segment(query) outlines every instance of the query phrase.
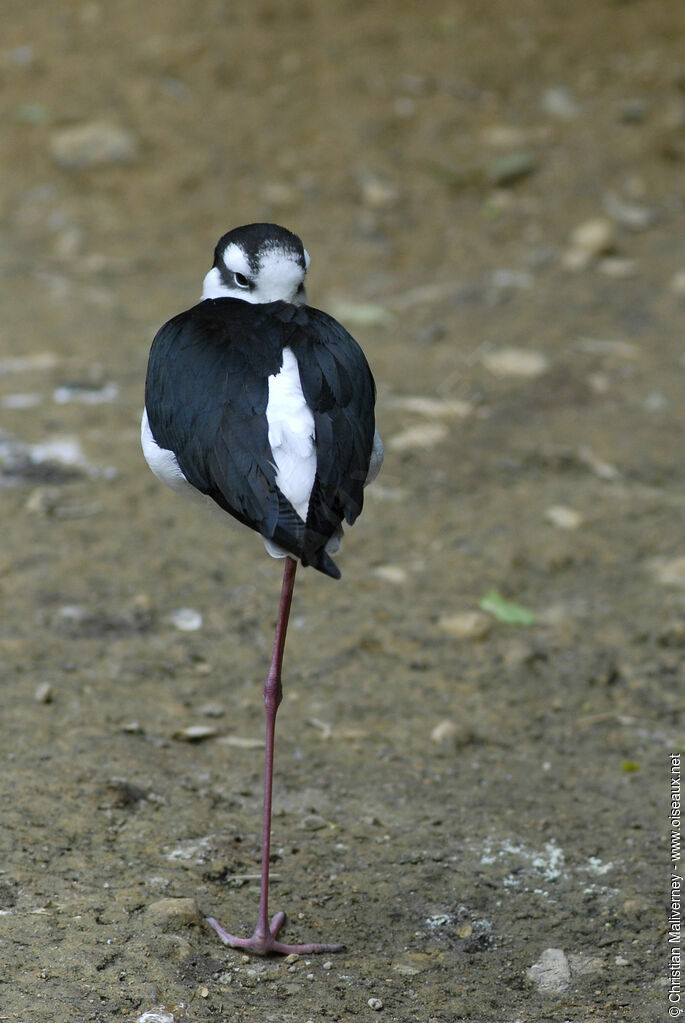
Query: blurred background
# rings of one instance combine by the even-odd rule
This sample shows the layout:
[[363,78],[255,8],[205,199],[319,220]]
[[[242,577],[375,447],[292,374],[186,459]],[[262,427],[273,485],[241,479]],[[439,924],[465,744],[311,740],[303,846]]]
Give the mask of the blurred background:
[[[0,924],[7,975],[0,998],[7,1019],[134,1020],[153,1010],[163,1019],[267,1019],[506,1020],[646,1018],[666,997],[657,960],[655,844],[664,840],[670,750],[682,744],[685,564],[682,435],[685,131],[685,8],[680,0],[362,3],[167,0],[160,4],[4,0],[0,49],[0,505],[4,542],[0,551],[3,751]],[[387,464],[343,550],[341,584],[299,573],[277,756],[276,898],[291,910],[293,941],[318,932],[351,948],[334,966],[248,962],[223,951],[199,920],[210,911],[229,927],[251,927],[259,849],[261,692],[281,579],[254,536],[213,524],[160,487],[144,465],[137,440],[148,348],[159,325],[196,301],[218,237],[235,225],[273,219],[299,234],[311,255],[308,300],[336,315],[363,345],[376,376]]]

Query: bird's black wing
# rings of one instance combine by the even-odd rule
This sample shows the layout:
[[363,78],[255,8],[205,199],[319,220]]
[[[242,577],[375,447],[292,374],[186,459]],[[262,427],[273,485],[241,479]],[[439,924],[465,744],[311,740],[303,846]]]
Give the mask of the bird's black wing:
[[279,315],[290,322],[288,343],[297,358],[304,397],[314,416],[317,459],[317,471],[310,501],[305,534],[305,558],[311,558],[337,530],[343,519],[352,525],[363,507],[363,487],[368,474],[375,429],[375,383],[366,359],[359,345],[335,319],[316,308],[285,306]]
[[169,321],[157,333],[150,352],[146,384],[146,407],[151,431],[159,447],[173,451],[187,480],[200,492],[209,496],[232,516],[300,557],[303,548],[304,524],[277,487],[265,411],[268,399],[268,376],[279,372],[282,364],[283,328],[269,313],[269,306],[257,306],[233,299],[206,300]]

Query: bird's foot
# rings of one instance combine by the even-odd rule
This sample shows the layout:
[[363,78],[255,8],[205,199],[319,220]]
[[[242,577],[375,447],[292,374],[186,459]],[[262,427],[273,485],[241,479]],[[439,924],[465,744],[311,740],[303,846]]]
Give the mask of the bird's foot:
[[277,936],[286,918],[284,912],[279,912],[274,916],[266,933],[258,925],[251,937],[247,938],[236,937],[228,932],[213,918],[206,918],[206,922],[214,929],[223,943],[228,946],[261,955],[276,954],[300,954],[331,953],[344,951],[345,946],[341,944],[311,943],[307,944],[287,944],[277,940]]

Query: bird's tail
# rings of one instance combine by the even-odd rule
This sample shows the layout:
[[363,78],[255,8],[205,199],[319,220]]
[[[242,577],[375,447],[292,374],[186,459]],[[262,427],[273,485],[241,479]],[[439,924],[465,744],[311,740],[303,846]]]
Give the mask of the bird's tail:
[[328,554],[325,549],[319,549],[317,552],[301,553],[301,562],[304,567],[310,565],[333,579],[341,579],[341,573],[338,567]]

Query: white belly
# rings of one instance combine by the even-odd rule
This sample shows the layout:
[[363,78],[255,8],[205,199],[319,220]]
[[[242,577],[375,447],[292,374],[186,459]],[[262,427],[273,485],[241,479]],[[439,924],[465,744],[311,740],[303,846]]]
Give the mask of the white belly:
[[282,367],[279,373],[268,377],[268,400],[266,411],[268,426],[268,437],[276,469],[276,484],[293,506],[300,518],[306,521],[310,498],[316,473],[316,457],[314,417],[305,400],[301,385],[297,361],[291,349],[286,347],[283,351]]

